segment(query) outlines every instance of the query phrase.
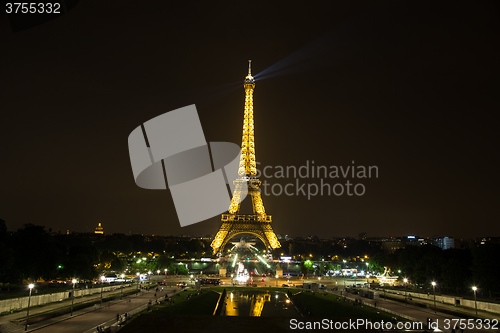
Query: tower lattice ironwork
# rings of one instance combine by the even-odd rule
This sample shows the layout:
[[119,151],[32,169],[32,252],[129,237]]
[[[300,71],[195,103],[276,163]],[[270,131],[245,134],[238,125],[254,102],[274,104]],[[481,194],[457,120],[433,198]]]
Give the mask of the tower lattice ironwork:
[[[246,233],[252,234],[259,238],[265,245],[267,249],[273,249],[280,248],[281,246],[271,226],[272,221],[271,216],[266,214],[259,188],[261,183],[257,177],[254,137],[253,102],[253,93],[255,86],[254,78],[251,74],[251,61],[249,61],[249,67],[248,74],[244,80],[245,100],[243,130],[240,161],[238,171],[238,178],[233,181],[235,188],[231,203],[227,214],[223,214],[221,218],[222,224],[211,245],[214,255],[225,248],[224,247],[231,238],[239,234]],[[245,194],[245,189],[252,200],[253,214],[249,215],[240,214],[241,197]]]

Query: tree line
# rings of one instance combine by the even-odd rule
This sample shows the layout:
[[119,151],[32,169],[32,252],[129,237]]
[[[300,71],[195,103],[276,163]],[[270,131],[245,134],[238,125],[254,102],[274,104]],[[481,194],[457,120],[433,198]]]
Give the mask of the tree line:
[[205,255],[205,250],[209,246],[208,241],[179,237],[154,237],[150,236],[115,234],[107,236],[92,234],[54,234],[48,231],[42,226],[27,224],[15,232],[7,232],[5,221],[0,219],[0,283],[6,284],[40,280],[50,281],[55,280],[68,280],[75,278],[82,280],[91,280],[96,278],[104,272],[121,272],[127,267],[133,275],[135,272],[154,271],[168,269],[169,274],[187,274],[186,268],[182,265],[174,265],[175,258],[198,257]]
[[[114,234],[110,235],[82,234],[55,234],[47,230],[42,226],[27,224],[15,232],[8,232],[4,221],[0,219],[0,283],[18,283],[29,280],[68,280],[75,278],[82,280],[92,280],[104,272],[121,272],[128,267],[130,273],[149,271],[168,270],[168,274],[188,274],[186,267],[177,263],[175,259],[184,259],[208,257],[212,256],[209,239],[169,236],[153,236]],[[432,245],[418,246],[409,246],[391,253],[383,251],[379,245],[362,240],[318,240],[297,239],[293,240],[281,240],[282,247],[272,252],[275,259],[283,255],[294,256],[298,259],[320,262],[324,259],[327,262],[338,261],[341,266],[343,260],[347,258],[350,268],[364,264],[360,259],[367,255],[370,271],[383,272],[385,266],[390,268],[395,275],[408,278],[413,285],[430,288],[430,281],[436,281],[441,291],[462,294],[470,291],[473,285],[477,286],[482,293],[491,296],[500,295],[500,286],[498,282],[500,274],[500,265],[496,264],[496,259],[500,257],[500,246],[494,244],[474,245],[464,249],[455,249],[443,250]],[[317,271],[321,274],[340,266],[325,263],[318,266]],[[311,272],[312,268],[303,266],[303,273]]]
[[478,287],[482,295],[492,298],[500,296],[500,286],[499,282],[500,268],[496,261],[500,254],[500,246],[496,244],[486,244],[473,246],[463,249],[453,249],[443,250],[433,245],[415,246],[409,246],[403,249],[396,250],[394,253],[378,252],[371,258],[370,262],[379,266],[391,267],[394,274],[404,278],[408,278],[411,283],[426,290],[432,290],[431,282],[435,280],[440,292],[459,294],[470,294],[473,286]]

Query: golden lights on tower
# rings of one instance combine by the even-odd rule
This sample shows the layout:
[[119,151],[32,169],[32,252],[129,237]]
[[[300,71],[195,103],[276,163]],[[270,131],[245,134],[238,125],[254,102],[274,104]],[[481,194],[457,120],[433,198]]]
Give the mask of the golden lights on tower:
[[[228,212],[228,214],[223,214],[221,219],[223,223],[211,245],[215,254],[220,251],[233,236],[243,233],[249,233],[256,236],[269,248],[273,249],[281,247],[279,242],[271,226],[271,216],[266,214],[259,188],[261,183],[256,177],[257,173],[255,151],[254,135],[253,98],[253,94],[255,87],[255,83],[254,78],[251,73],[251,60],[249,60],[249,65],[248,74],[245,78],[244,82],[245,98],[244,115],[241,153],[238,170],[238,179],[234,180],[235,189]],[[239,214],[242,193],[246,191],[251,198],[253,211],[253,215],[247,215]]]

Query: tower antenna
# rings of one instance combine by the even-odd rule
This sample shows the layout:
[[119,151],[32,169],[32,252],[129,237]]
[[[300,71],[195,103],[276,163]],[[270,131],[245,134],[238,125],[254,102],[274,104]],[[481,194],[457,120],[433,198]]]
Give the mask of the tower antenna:
[[251,60],[248,60],[249,64],[249,67],[248,74],[251,75]]

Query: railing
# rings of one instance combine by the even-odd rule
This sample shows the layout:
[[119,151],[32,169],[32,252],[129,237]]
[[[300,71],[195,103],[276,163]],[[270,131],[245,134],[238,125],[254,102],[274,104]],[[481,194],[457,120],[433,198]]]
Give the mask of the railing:
[[217,316],[221,314],[224,304],[226,296],[226,289],[223,289],[223,291],[220,296],[218,300],[215,308],[213,314],[213,316]]
[[272,219],[271,215],[267,215],[263,217],[258,215],[238,215],[226,214],[222,214],[222,218],[221,219],[223,222],[228,221],[249,222],[267,222],[271,223]]

